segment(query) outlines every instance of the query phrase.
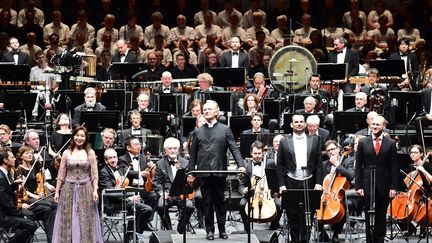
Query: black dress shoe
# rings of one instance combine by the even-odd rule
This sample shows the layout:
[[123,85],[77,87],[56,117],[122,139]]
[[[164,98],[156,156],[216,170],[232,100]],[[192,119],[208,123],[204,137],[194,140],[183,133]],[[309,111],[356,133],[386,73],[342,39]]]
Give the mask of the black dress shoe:
[[210,233],[207,233],[206,239],[209,240],[214,240],[214,233],[212,232],[208,232]]
[[333,243],[339,243],[340,241],[341,240],[337,237],[333,237],[332,240]]
[[228,239],[228,234],[227,236],[226,232],[223,232],[219,233],[219,238],[224,239]]

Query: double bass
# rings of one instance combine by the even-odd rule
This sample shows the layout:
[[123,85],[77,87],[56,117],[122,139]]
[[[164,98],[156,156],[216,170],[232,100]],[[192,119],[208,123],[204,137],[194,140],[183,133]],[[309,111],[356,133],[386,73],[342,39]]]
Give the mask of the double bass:
[[[335,224],[341,221],[345,214],[345,210],[343,198],[344,198],[345,192],[350,186],[350,184],[346,177],[339,174],[333,171],[324,178],[323,185],[323,193],[321,197],[320,208],[317,212],[317,216],[318,222],[325,224]],[[341,164],[344,158],[346,158],[351,152],[351,147],[346,147],[340,159],[339,164]]]

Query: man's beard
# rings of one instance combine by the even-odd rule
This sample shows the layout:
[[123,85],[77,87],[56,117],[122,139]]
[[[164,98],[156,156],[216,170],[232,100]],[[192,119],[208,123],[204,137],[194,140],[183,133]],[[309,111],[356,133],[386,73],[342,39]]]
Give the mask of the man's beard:
[[90,101],[92,102],[88,101],[86,103],[86,107],[91,108],[93,108],[95,105],[96,101]]

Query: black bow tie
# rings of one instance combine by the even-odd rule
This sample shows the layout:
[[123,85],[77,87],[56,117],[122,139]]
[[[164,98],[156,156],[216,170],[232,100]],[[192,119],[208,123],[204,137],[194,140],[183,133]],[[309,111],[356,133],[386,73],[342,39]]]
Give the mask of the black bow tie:
[[131,159],[133,160],[139,160],[139,158],[140,157],[136,156]]
[[240,53],[236,52],[233,52],[233,55],[238,55]]
[[19,52],[13,52],[13,55],[19,55]]
[[9,143],[5,144],[4,143],[3,147],[11,147],[11,144]]
[[133,128],[133,131],[141,131],[141,129],[139,128]]
[[357,112],[362,112],[362,109],[356,109]]
[[407,56],[407,53],[401,53],[401,55],[400,53],[401,57]]
[[125,57],[125,54],[120,54],[120,57]]
[[262,162],[261,161],[259,162],[253,162],[254,164],[254,166],[261,166]]
[[170,91],[170,88],[164,88],[163,91]]
[[175,165],[175,161],[171,160],[168,160],[170,165],[173,166]]

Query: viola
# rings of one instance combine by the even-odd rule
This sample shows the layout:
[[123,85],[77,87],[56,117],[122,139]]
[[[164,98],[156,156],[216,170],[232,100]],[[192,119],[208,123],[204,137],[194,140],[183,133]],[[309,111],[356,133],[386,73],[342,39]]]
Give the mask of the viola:
[[[339,174],[335,171],[325,176],[323,183],[323,193],[321,197],[320,208],[317,212],[317,216],[318,222],[325,224],[335,224],[341,221],[345,214],[345,209],[343,200],[345,193],[345,191],[349,189],[350,184],[346,177]],[[351,153],[351,147],[346,147],[340,159],[339,164]]]

